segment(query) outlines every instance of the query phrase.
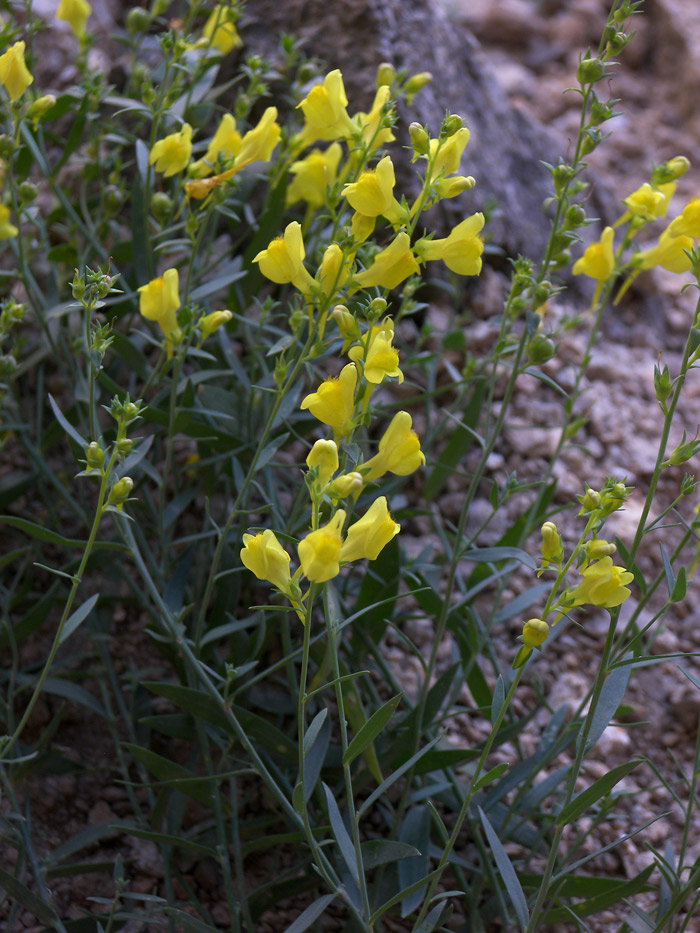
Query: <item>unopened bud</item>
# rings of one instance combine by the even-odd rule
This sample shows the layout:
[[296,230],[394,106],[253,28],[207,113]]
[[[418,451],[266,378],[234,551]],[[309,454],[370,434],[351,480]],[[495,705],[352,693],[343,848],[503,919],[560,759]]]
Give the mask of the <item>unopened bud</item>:
[[212,334],[220,327],[224,325],[233,318],[231,310],[218,310],[204,316],[199,321],[199,326],[204,339]]
[[440,136],[443,140],[449,138],[457,133],[464,126],[464,122],[462,118],[455,114],[446,116],[441,125]]
[[105,453],[97,441],[92,441],[85,450],[86,464],[87,471],[95,471],[102,472]]
[[601,504],[601,498],[598,492],[591,488],[587,488],[583,496],[578,498],[582,506],[582,511],[587,512],[593,511],[599,508]]
[[130,494],[134,484],[132,478],[128,477],[123,477],[114,484],[111,490],[108,498],[107,505],[115,508],[119,511],[121,511]]
[[376,87],[391,86],[395,80],[396,74],[394,66],[390,63],[386,62],[381,62],[378,67],[376,78]]
[[330,314],[335,321],[339,331],[345,340],[358,340],[360,336],[360,330],[354,317],[344,305],[337,305]]
[[126,24],[128,32],[133,35],[140,32],[144,32],[149,27],[151,20],[151,14],[146,10],[139,7],[135,7],[129,10],[126,19]]
[[412,75],[405,84],[405,91],[408,96],[413,96],[432,80],[432,73],[428,72],[423,72]]
[[410,140],[416,155],[424,155],[429,152],[430,142],[429,135],[424,127],[419,122],[412,122],[408,127]]
[[607,556],[612,556],[615,552],[616,548],[614,544],[603,539],[593,539],[585,545],[586,555],[590,561],[602,559]]
[[605,67],[602,61],[598,58],[584,58],[579,63],[576,76],[579,84],[583,86],[592,84],[598,81],[605,76]]
[[525,622],[523,626],[522,637],[523,644],[531,648],[538,647],[543,644],[547,638],[549,630],[549,626],[547,622],[541,619],[533,618]]
[[151,212],[156,220],[161,224],[165,223],[171,215],[173,210],[173,202],[169,195],[164,192],[156,192],[152,197],[150,203]]
[[363,488],[363,480],[362,475],[358,472],[350,472],[335,479],[328,489],[328,493],[334,498],[340,499],[345,498]]
[[54,107],[56,103],[56,97],[51,94],[47,94],[36,99],[29,108],[26,115],[36,123],[41,119],[46,112]]

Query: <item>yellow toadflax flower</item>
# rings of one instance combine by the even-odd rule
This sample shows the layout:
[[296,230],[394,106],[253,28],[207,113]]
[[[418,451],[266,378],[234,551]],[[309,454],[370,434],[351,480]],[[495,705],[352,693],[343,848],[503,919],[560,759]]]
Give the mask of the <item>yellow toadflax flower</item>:
[[371,328],[360,345],[353,346],[347,355],[355,362],[362,362],[364,367],[364,375],[368,382],[374,385],[381,383],[385,377],[398,377],[399,383],[403,382],[403,375],[398,365],[399,359],[399,353],[392,345],[394,331],[393,323],[388,316],[380,326]]
[[226,323],[231,320],[233,316],[231,310],[219,310],[210,313],[200,318],[198,325],[202,333],[202,338],[205,339]]
[[155,171],[164,173],[164,177],[169,177],[185,169],[190,159],[192,146],[191,142],[192,128],[189,124],[185,123],[179,131],[165,137],[154,144],[149,156],[149,164],[155,164]]
[[592,563],[580,571],[584,580],[569,594],[572,601],[569,605],[576,606],[587,604],[604,608],[613,608],[618,606],[628,598],[631,594],[626,585],[634,579],[634,575],[623,567],[614,566],[610,555]]
[[597,283],[591,302],[591,310],[595,305],[605,282],[609,280],[615,271],[615,259],[613,251],[614,229],[608,225],[603,231],[600,240],[589,245],[585,250],[583,254],[574,264],[572,268],[572,275],[583,274],[594,279]]
[[242,45],[242,41],[237,31],[235,24],[237,15],[227,4],[223,3],[216,6],[208,18],[202,30],[203,37],[209,41],[213,47],[223,54],[227,54],[236,48]]
[[19,232],[17,227],[10,222],[10,209],[6,206],[0,204],[0,240],[10,239],[16,236]]
[[560,564],[563,556],[563,549],[561,537],[558,532],[556,526],[553,522],[545,522],[541,527],[542,542],[541,547],[542,562],[540,571],[538,571],[538,576],[551,564]]
[[87,19],[92,11],[90,4],[85,0],[61,0],[56,13],[57,18],[68,23],[76,37],[79,38],[85,33],[85,26]]
[[425,457],[421,450],[419,437],[412,428],[412,418],[408,412],[400,411],[395,415],[380,440],[377,454],[360,466],[365,483],[376,480],[388,472],[398,475],[409,475],[425,463]]
[[236,123],[234,117],[229,113],[225,113],[222,118],[213,137],[208,146],[204,156],[190,166],[189,173],[192,177],[201,178],[211,174],[213,166],[219,156],[225,159],[238,155],[242,146],[242,139],[240,134],[236,129]]
[[265,111],[257,125],[246,133],[241,141],[240,148],[235,158],[233,167],[223,172],[208,178],[196,178],[186,183],[185,188],[188,196],[201,199],[207,196],[215,187],[232,177],[246,167],[256,161],[269,161],[273,150],[279,141],[281,131],[279,126],[276,122],[277,108],[269,107]]
[[451,271],[461,275],[478,275],[482,267],[483,242],[479,234],[484,225],[484,215],[476,212],[456,226],[445,239],[425,239],[418,242],[415,247],[416,252],[423,261],[431,261],[442,260]]
[[670,223],[667,232],[670,237],[687,236],[697,239],[700,238],[700,197],[690,201],[684,208],[681,214]]
[[462,127],[441,145],[439,139],[430,139],[429,150],[430,157],[434,159],[431,176],[431,180],[437,179],[440,174],[451,175],[459,170],[462,155],[470,137],[470,132],[466,127]]
[[283,593],[288,594],[291,586],[290,566],[290,556],[280,544],[274,533],[268,529],[254,536],[250,534],[243,534],[244,546],[239,553],[243,564],[249,570],[260,580],[268,581]]
[[352,430],[354,409],[354,394],[357,378],[356,364],[352,363],[345,366],[337,378],[332,377],[324,381],[319,387],[317,391],[306,396],[302,401],[300,406],[301,410],[309,410],[313,416],[323,423],[331,427],[336,438],[343,438]]
[[338,167],[342,153],[341,146],[335,141],[324,151],[313,149],[305,158],[293,163],[290,168],[290,173],[294,176],[287,189],[286,200],[287,205],[291,205],[300,201],[304,201],[312,207],[321,207],[325,202],[328,189],[335,183]]
[[138,288],[140,299],[140,312],[144,318],[157,322],[170,343],[172,338],[179,335],[179,331],[176,313],[180,306],[180,300],[178,292],[179,277],[177,269],[169,268],[162,276],[152,280],[146,285]]
[[341,548],[340,557],[341,561],[351,561],[367,558],[374,561],[387,543],[400,531],[400,525],[393,520],[388,510],[386,497],[382,496],[375,500],[364,516],[354,523],[348,530],[346,539]]
[[388,126],[378,129],[384,113],[384,109],[388,103],[391,95],[390,86],[386,85],[381,85],[376,92],[372,107],[369,113],[360,112],[354,115],[354,122],[361,128],[363,144],[369,147],[370,152],[380,148],[395,139],[391,130]]
[[380,286],[387,289],[393,289],[410,276],[419,273],[420,269],[411,249],[410,239],[407,233],[401,231],[387,247],[375,256],[372,265],[366,270],[355,276],[355,282],[360,287]]
[[358,131],[358,127],[349,116],[346,109],[348,103],[340,70],[335,69],[326,76],[321,84],[315,85],[297,107],[304,113],[305,122],[303,130],[296,138],[297,145],[305,146],[317,140],[331,141],[343,138],[352,138]]
[[299,542],[298,553],[303,574],[312,582],[321,583],[333,578],[339,573],[340,567],[341,552],[343,541],[341,532],[346,513],[342,509],[337,511],[328,523],[320,528],[311,532]]
[[318,480],[321,487],[325,488],[333,475],[337,470],[339,466],[338,448],[334,441],[321,439],[316,441],[307,456],[306,460],[307,466],[311,469],[316,467],[318,471]]
[[314,280],[304,266],[303,261],[305,254],[301,226],[297,221],[292,221],[286,228],[283,236],[275,239],[263,250],[254,257],[253,261],[259,264],[260,270],[265,277],[278,284],[290,283],[305,295],[309,295],[314,285]]
[[350,274],[350,259],[344,256],[341,247],[336,243],[331,243],[324,252],[318,272],[318,277],[323,295],[328,298],[334,295],[341,289],[348,279]]
[[395,185],[395,173],[393,163],[390,156],[386,156],[377,165],[375,169],[362,172],[356,182],[346,185],[342,192],[354,210],[365,217],[375,218],[380,215],[384,216],[391,224],[401,224],[405,219],[405,212],[392,193]]
[[25,63],[25,41],[17,41],[0,57],[0,82],[4,87],[11,101],[15,101],[19,99],[26,89],[34,80]]
[[657,245],[635,255],[633,261],[637,269],[646,270],[656,266],[660,266],[668,271],[681,274],[688,271],[692,264],[688,252],[693,250],[693,240],[688,235],[670,235],[668,229],[660,235]]
[[654,188],[646,182],[622,201],[627,209],[614,226],[619,225],[626,220],[630,220],[633,227],[638,227],[655,219],[664,216],[668,207],[668,203],[675,190],[675,184],[671,182]]

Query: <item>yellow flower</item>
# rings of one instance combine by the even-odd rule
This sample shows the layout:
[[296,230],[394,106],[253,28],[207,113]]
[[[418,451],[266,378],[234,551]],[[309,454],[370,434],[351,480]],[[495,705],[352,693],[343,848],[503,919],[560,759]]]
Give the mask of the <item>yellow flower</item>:
[[265,277],[278,284],[291,283],[304,294],[309,295],[314,285],[314,280],[304,266],[303,261],[305,254],[301,226],[297,221],[293,221],[286,227],[283,237],[279,237],[272,241],[265,250],[261,251],[254,257],[253,261],[259,264],[260,270]]
[[350,276],[349,259],[344,258],[342,249],[338,244],[332,243],[325,249],[318,275],[322,293],[327,297],[334,295],[341,289]]
[[322,83],[314,86],[297,107],[302,110],[305,120],[304,128],[297,138],[297,142],[303,146],[317,140],[331,141],[343,138],[350,138],[358,132],[358,128],[347,113],[347,99],[341,72],[337,69],[327,74]]
[[657,187],[652,187],[649,183],[645,183],[623,200],[627,210],[617,223],[631,218],[634,224],[640,225],[651,221],[664,215],[667,209],[669,200],[676,186],[672,183]]
[[340,559],[344,561],[351,561],[367,558],[371,560],[375,560],[383,548],[400,530],[400,525],[393,521],[388,510],[386,497],[382,496],[377,498],[362,518],[349,527],[346,539],[341,548]]
[[390,318],[386,318],[379,327],[372,327],[366,336],[364,342],[351,348],[348,355],[355,362],[363,361],[365,377],[369,383],[378,384],[382,382],[385,377],[398,377],[400,384],[403,380],[403,375],[398,365],[399,359],[398,351],[392,346],[393,334],[393,323]]
[[545,522],[541,528],[542,541],[541,545],[542,565],[542,571],[551,563],[558,564],[561,562],[563,555],[563,550],[561,538],[557,530],[556,525],[552,522]]
[[0,82],[6,90],[11,101],[16,101],[34,80],[26,65],[24,56],[25,52],[25,41],[17,41],[0,57]]
[[312,207],[321,207],[325,202],[327,191],[335,183],[338,166],[342,153],[341,146],[335,141],[324,151],[313,149],[305,158],[293,163],[290,168],[293,178],[287,190],[286,199],[287,206],[304,200]]
[[144,318],[157,322],[161,328],[166,338],[170,341],[173,336],[179,335],[179,331],[176,313],[180,306],[180,300],[178,292],[179,277],[177,269],[169,268],[162,276],[150,281],[147,285],[139,287],[140,302],[139,309]]
[[424,261],[442,260],[452,272],[462,275],[477,275],[481,272],[482,262],[483,242],[479,235],[484,223],[483,213],[475,213],[456,226],[445,239],[425,239],[418,242],[415,248],[420,258]]
[[317,583],[322,583],[336,576],[339,572],[340,555],[343,542],[341,532],[346,512],[342,509],[337,511],[328,523],[320,528],[311,532],[299,542],[298,552],[303,574],[311,581]]
[[193,177],[201,178],[211,174],[213,166],[219,156],[226,159],[236,156],[240,152],[242,145],[241,135],[236,129],[235,118],[229,113],[225,113],[222,118],[203,158],[190,165],[189,174]]
[[317,391],[306,396],[302,401],[300,406],[301,410],[309,410],[313,416],[323,423],[331,427],[337,439],[344,437],[351,431],[353,425],[354,403],[354,394],[357,377],[357,370],[353,362],[345,366],[337,378],[332,377],[324,381],[319,387]]
[[411,275],[419,273],[420,269],[411,249],[410,239],[407,233],[402,231],[395,238],[387,247],[375,256],[372,265],[369,269],[355,276],[355,281],[359,287],[381,286],[387,289],[393,289]]
[[6,206],[0,204],[0,240],[8,239],[17,236],[19,229],[10,222],[10,209]]
[[281,133],[279,125],[275,122],[278,114],[277,107],[267,107],[257,125],[243,136],[240,149],[236,157],[234,165],[239,170],[255,161],[269,161],[273,152],[279,141]]
[[[187,195],[196,199],[203,199],[216,187],[233,176],[252,163],[258,161],[269,161],[273,151],[280,139],[281,131],[276,121],[278,110],[274,107],[269,107],[264,112],[258,124],[244,135],[237,150],[233,166],[225,171],[208,178],[195,178],[184,184]],[[228,134],[228,144],[233,148],[236,144],[233,135]],[[200,163],[195,163],[197,174],[202,174],[199,170]]]
[[438,194],[441,199],[447,199],[457,196],[467,190],[471,190],[476,184],[474,177],[470,176],[456,175],[440,179],[435,185]]
[[431,176],[431,180],[437,179],[440,174],[451,175],[459,170],[462,155],[470,137],[470,132],[466,127],[462,127],[441,145],[438,153],[439,139],[430,139],[429,149],[430,157],[434,159]]
[[386,156],[377,165],[375,169],[362,172],[356,182],[346,185],[342,192],[352,207],[360,214],[366,217],[384,216],[390,223],[399,224],[405,220],[405,212],[394,196],[393,191],[395,184],[395,174],[393,164],[390,156]]
[[420,448],[420,441],[416,433],[412,428],[412,418],[408,412],[399,411],[393,418],[380,440],[377,454],[360,466],[365,482],[376,480],[388,472],[398,475],[408,475],[425,463],[425,457]]
[[358,471],[353,472],[341,475],[334,480],[327,489],[327,493],[335,499],[345,498],[361,490],[363,486],[363,477]]
[[198,325],[202,333],[203,340],[209,336],[222,326],[232,319],[233,316],[231,310],[219,310],[210,313],[200,318]]
[[337,470],[339,466],[338,449],[336,443],[331,440],[317,440],[311,449],[306,459],[307,466],[311,469],[316,467],[318,471],[318,478],[320,486],[324,488],[327,486],[332,476]]
[[539,647],[546,639],[548,635],[549,627],[546,621],[536,618],[526,621],[523,625],[522,638],[523,644],[529,648]]
[[700,197],[690,201],[684,208],[681,214],[672,221],[667,230],[668,235],[672,237],[687,236],[694,238],[700,238]]
[[660,266],[668,271],[676,273],[682,273],[688,271],[691,267],[691,259],[686,253],[693,250],[693,241],[688,235],[680,235],[670,236],[668,230],[662,233],[656,246],[636,254],[633,261],[638,269],[645,270],[656,266]]
[[391,97],[390,86],[381,84],[377,89],[371,110],[367,114],[360,112],[354,116],[354,121],[361,128],[362,136],[362,142],[368,147],[368,151],[371,152],[394,140],[395,138],[390,128],[386,126],[379,130],[379,125],[384,115],[384,110]]
[[634,575],[623,567],[615,566],[610,556],[606,556],[600,560],[593,562],[583,569],[581,573],[584,580],[569,594],[572,600],[570,605],[575,606],[587,604],[604,608],[613,608],[619,605],[631,595],[626,585],[633,580]]
[[241,563],[259,579],[270,582],[282,592],[289,594],[291,579],[289,566],[290,562],[290,556],[280,544],[274,533],[267,529],[255,535],[243,534],[244,547],[240,550]]
[[155,171],[164,173],[164,177],[169,177],[183,170],[188,164],[191,154],[191,147],[192,127],[185,122],[179,132],[167,136],[155,143],[149,155],[149,164],[155,164]]
[[614,229],[608,226],[604,230],[599,241],[589,245],[573,266],[572,271],[573,275],[584,274],[594,279],[601,285],[608,280],[613,273],[615,265],[613,250]]
[[85,26],[87,19],[92,11],[89,3],[85,0],[61,0],[56,13],[57,18],[68,23],[76,37],[80,38],[85,32]]
[[236,14],[227,4],[222,4],[216,6],[205,23],[202,33],[205,39],[209,40],[212,46],[224,55],[243,44],[235,26]]
[[603,539],[594,538],[584,545],[585,550],[588,561],[597,560],[615,553],[616,547],[613,543]]

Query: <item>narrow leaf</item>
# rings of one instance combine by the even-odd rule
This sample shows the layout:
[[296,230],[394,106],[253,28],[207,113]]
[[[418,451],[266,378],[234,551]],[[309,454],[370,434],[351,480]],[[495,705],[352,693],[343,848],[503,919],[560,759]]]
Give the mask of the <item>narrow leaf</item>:
[[61,644],[69,637],[88,616],[98,601],[99,594],[94,594],[74,612],[72,614],[65,623],[58,643]]
[[83,449],[87,447],[88,443],[68,421],[62,413],[59,408],[53,397],[49,394],[48,398],[52,409],[57,420],[66,433]]
[[329,787],[324,782],[323,787],[326,798],[330,822],[332,831],[344,861],[353,879],[359,885],[359,873],[355,850],[349,834],[342,819],[335,797]]
[[309,928],[314,921],[322,915],[325,909],[337,895],[333,893],[320,897],[309,906],[303,912],[285,931],[285,933],[302,933]]
[[556,821],[558,828],[574,821],[591,806],[610,792],[614,786],[642,762],[639,758],[616,767],[595,782],[588,788],[576,796],[558,815]]
[[492,726],[496,722],[505,701],[505,688],[503,678],[499,673],[494,689],[491,705],[491,720]]
[[354,737],[347,749],[342,760],[343,766],[347,766],[370,745],[385,727],[401,699],[402,694],[398,694],[380,707],[361,728]]
[[529,916],[526,899],[519,881],[511,862],[496,833],[482,809],[478,807],[479,815],[499,872],[502,878],[519,922],[523,930],[528,926]]
[[585,752],[587,753],[593,747],[609,724],[624,697],[632,668],[628,666],[614,668],[607,678],[603,686],[598,704],[594,712],[592,723],[586,742]]
[[365,841],[361,846],[364,866],[367,871],[382,864],[393,863],[403,859],[418,856],[422,853],[413,846],[399,841],[378,839]]
[[0,867],[0,888],[12,897],[39,921],[54,929],[57,918],[52,910],[38,897],[34,894],[21,882],[15,877]]

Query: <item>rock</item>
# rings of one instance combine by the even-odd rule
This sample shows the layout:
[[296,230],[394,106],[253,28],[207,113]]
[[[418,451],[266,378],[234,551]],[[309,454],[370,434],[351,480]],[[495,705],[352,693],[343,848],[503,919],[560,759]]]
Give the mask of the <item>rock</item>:
[[[341,68],[352,112],[369,109],[374,91],[377,65],[385,60],[412,73],[431,71],[434,80],[419,92],[408,111],[402,113],[396,144],[392,151],[401,188],[414,183],[415,173],[405,153],[401,166],[401,146],[407,145],[406,128],[412,120],[427,125],[434,136],[446,110],[464,117],[472,135],[463,160],[462,171],[478,179],[475,192],[433,209],[443,217],[435,223],[442,229],[492,201],[502,206],[502,214],[490,218],[489,235],[510,254],[538,255],[547,239],[549,223],[542,213],[542,203],[551,193],[549,174],[540,161],[556,162],[567,146],[547,128],[509,104],[493,68],[471,34],[458,23],[450,22],[438,4],[429,0],[338,0],[331,4],[324,0],[249,0],[241,33],[248,48],[275,60],[280,32],[290,33],[302,40],[306,54],[322,59],[328,69]],[[596,203],[591,211],[600,214],[603,209]],[[594,186],[593,197],[597,200],[599,185]]]

